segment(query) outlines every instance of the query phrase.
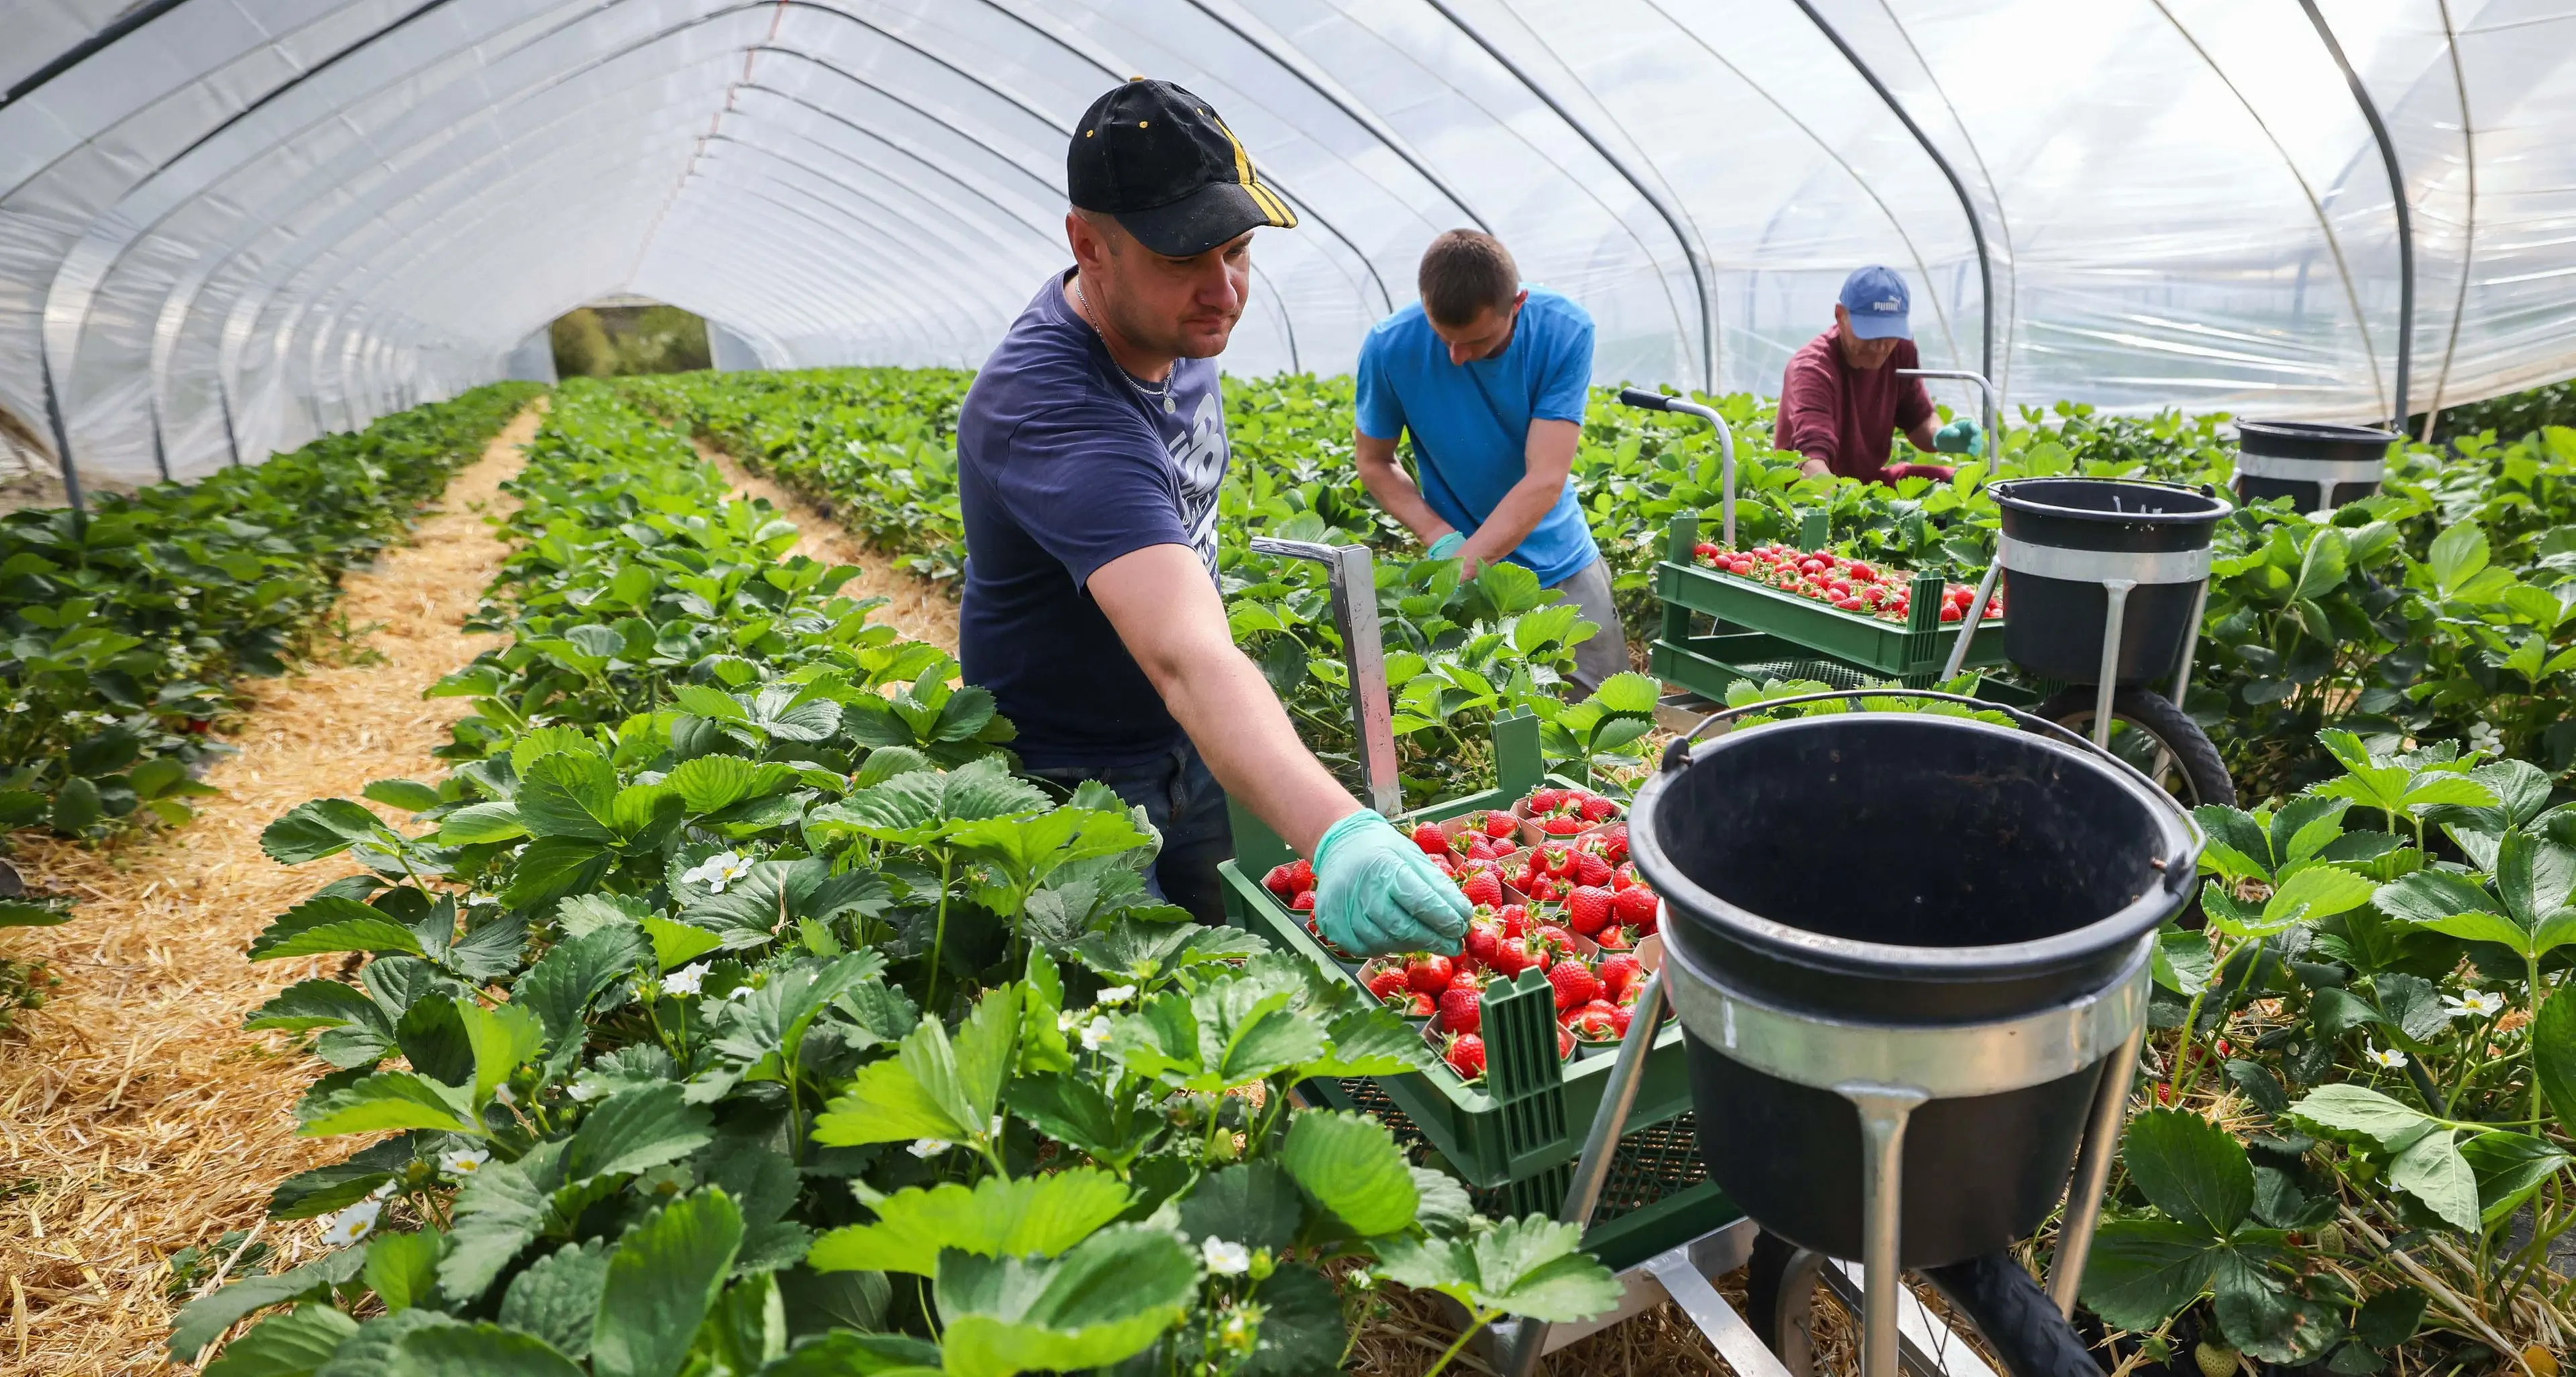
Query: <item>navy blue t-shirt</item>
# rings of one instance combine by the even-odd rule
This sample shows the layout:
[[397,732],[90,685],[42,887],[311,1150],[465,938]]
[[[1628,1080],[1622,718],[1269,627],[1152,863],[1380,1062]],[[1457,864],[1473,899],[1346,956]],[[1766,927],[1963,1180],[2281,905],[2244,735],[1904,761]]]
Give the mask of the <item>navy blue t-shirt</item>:
[[960,619],[960,657],[966,681],[988,688],[1019,733],[1012,746],[1032,768],[1142,764],[1182,743],[1184,734],[1085,587],[1093,571],[1127,554],[1164,543],[1193,547],[1214,580],[1217,495],[1229,460],[1218,371],[1212,359],[1179,359],[1164,390],[1143,386],[1117,365],[1090,325],[1071,308],[1058,277],[1046,283],[1004,337],[971,386],[958,423],[959,490],[968,555]]

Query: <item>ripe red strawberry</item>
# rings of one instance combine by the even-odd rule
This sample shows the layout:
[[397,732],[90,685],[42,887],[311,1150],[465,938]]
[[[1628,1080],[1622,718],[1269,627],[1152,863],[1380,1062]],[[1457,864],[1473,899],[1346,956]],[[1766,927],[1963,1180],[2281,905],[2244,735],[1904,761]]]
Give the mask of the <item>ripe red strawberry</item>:
[[1562,844],[1552,843],[1542,848],[1533,864],[1537,865],[1543,862],[1544,873],[1551,876],[1562,877],[1572,875],[1575,864],[1571,848]]
[[1560,950],[1570,950],[1572,946],[1572,936],[1566,928],[1552,923],[1544,923],[1537,928],[1537,935],[1550,947]]
[[1312,912],[1316,905],[1316,896],[1312,888],[1299,892],[1289,904],[1293,911],[1302,912]]
[[1601,991],[1599,982],[1592,972],[1578,960],[1569,957],[1559,961],[1547,972],[1547,979],[1554,989],[1556,1006],[1560,1013],[1579,1007],[1598,997]]
[[1641,884],[1635,884],[1612,895],[1613,910],[1619,923],[1647,933],[1655,932],[1659,926],[1660,900],[1652,890]]
[[1408,984],[1418,992],[1435,997],[1448,986],[1454,974],[1453,965],[1447,957],[1434,954],[1424,954],[1413,957],[1405,967]]
[[1465,833],[1461,836],[1467,841],[1465,854],[1470,861],[1490,861],[1496,859],[1501,853],[1492,840],[1480,833]]
[[1613,922],[1593,937],[1594,942],[1602,951],[1628,951],[1634,944],[1627,930]]
[[1433,996],[1416,991],[1411,997],[1411,1003],[1404,1011],[1407,1016],[1417,1018],[1430,1018],[1437,1014],[1438,1006]]
[[1578,885],[1566,896],[1565,905],[1568,924],[1574,932],[1589,936],[1599,933],[1611,920],[1615,898],[1611,890],[1587,885]]
[[1383,1002],[1404,995],[1409,1003],[1410,991],[1405,971],[1400,967],[1389,965],[1376,971],[1367,978],[1367,989]]
[[1540,824],[1543,831],[1552,836],[1572,836],[1584,830],[1584,824],[1579,818],[1564,816],[1551,816],[1544,819]]
[[1629,843],[1627,827],[1623,821],[1606,824],[1595,836],[1596,844],[1600,846],[1605,857],[1615,866],[1623,863],[1628,859]]
[[1496,950],[1503,944],[1504,932],[1497,921],[1481,915],[1471,921],[1464,939],[1464,955],[1485,967],[1494,966]]
[[1483,981],[1479,978],[1464,984],[1453,984],[1438,1000],[1442,1029],[1459,1034],[1477,1034],[1480,1030]]
[[1560,1025],[1557,1031],[1559,1056],[1561,1061],[1571,1058],[1576,1048],[1576,1040],[1570,1031]]
[[1553,788],[1544,788],[1534,792],[1527,801],[1529,812],[1533,815],[1542,815],[1553,812],[1565,802],[1567,791]]
[[1551,877],[1537,877],[1522,887],[1531,899],[1543,902],[1553,902],[1561,898],[1563,892],[1556,880]]
[[1615,1040],[1612,1012],[1607,1006],[1588,1005],[1569,1016],[1567,1024],[1582,1040],[1597,1042]]
[[1614,868],[1605,858],[1590,850],[1580,850],[1574,856],[1575,878],[1582,886],[1609,887]]
[[1633,955],[1615,954],[1604,958],[1598,967],[1597,976],[1606,994],[1615,1001],[1643,978],[1643,968]]
[[1450,1037],[1444,1049],[1444,1062],[1464,1080],[1473,1081],[1483,1077],[1485,1070],[1485,1050],[1481,1037],[1473,1032]]
[[1461,883],[1461,889],[1471,906],[1499,906],[1503,900],[1501,882],[1491,870],[1481,870],[1467,876]]
[[1485,962],[1497,978],[1508,980],[1538,964],[1539,959],[1526,936],[1508,937],[1495,947],[1493,956]]
[[1596,795],[1586,796],[1580,806],[1581,816],[1588,822],[1596,823],[1608,820],[1616,811],[1616,803],[1607,797]]
[[1284,902],[1292,899],[1298,891],[1292,879],[1292,868],[1285,863],[1268,870],[1263,879],[1263,886]]
[[1437,823],[1424,823],[1413,828],[1412,837],[1416,845],[1427,855],[1442,857],[1449,855],[1451,850],[1448,838]]
[[1638,883],[1632,866],[1621,864],[1613,869],[1609,885],[1614,891],[1622,891]]
[[1310,860],[1300,857],[1288,863],[1291,893],[1316,888],[1315,874]]
[[1629,1006],[1622,1004],[1615,1004],[1610,1015],[1614,1032],[1618,1036],[1624,1038],[1632,1022],[1632,1012]]
[[1481,829],[1486,836],[1496,839],[1509,839],[1517,834],[1517,821],[1508,810],[1495,809],[1481,814]]

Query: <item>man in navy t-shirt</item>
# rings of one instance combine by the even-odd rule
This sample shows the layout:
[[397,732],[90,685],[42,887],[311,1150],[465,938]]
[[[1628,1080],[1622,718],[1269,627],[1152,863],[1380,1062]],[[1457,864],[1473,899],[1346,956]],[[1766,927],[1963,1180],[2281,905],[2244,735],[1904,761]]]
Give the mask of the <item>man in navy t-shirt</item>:
[[[1439,235],[1424,253],[1417,276],[1421,299],[1377,324],[1362,343],[1357,372],[1355,462],[1366,488],[1439,557],[1458,557],[1470,572],[1500,558],[1532,569],[1543,586],[1563,591],[1598,629],[1576,647],[1575,683],[1586,691],[1629,666],[1609,578],[1569,480],[1589,396],[1594,326],[1584,309],[1556,292],[1522,286],[1511,254],[1491,235],[1461,228]],[[1420,485],[1396,461],[1396,441],[1409,432]]]
[[1077,265],[1044,283],[975,380],[958,421],[959,485],[968,553],[960,632],[965,677],[990,689],[1019,732],[1014,744],[1029,771],[1068,785],[1097,778],[1146,811],[1164,839],[1152,879],[1158,892],[1206,922],[1223,917],[1217,864],[1231,854],[1228,791],[1314,863],[1316,923],[1351,951],[1455,950],[1469,914],[1463,895],[1391,823],[1361,806],[1303,746],[1264,677],[1234,645],[1215,580],[1215,508],[1228,457],[1216,357],[1244,309],[1255,226],[1294,227],[1295,215],[1254,173],[1247,152],[1199,98],[1171,83],[1138,79],[1101,96],[1077,125],[1068,153],[1068,235]]

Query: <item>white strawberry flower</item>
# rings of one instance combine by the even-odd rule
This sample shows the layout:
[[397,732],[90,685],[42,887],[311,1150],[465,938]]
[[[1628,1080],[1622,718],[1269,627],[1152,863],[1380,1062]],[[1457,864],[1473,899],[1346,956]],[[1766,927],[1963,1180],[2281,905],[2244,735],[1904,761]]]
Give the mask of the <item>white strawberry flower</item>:
[[359,1202],[333,1216],[322,1237],[322,1244],[327,1247],[343,1247],[361,1240],[373,1231],[384,1206],[380,1200],[368,1199]]
[[2457,996],[2444,996],[2444,1005],[2450,1017],[2466,1016],[2481,1018],[2492,1017],[2502,1012],[2506,1005],[2504,997],[2499,993],[2470,989]]
[[1080,1016],[1075,1011],[1059,1011],[1057,1019],[1057,1026],[1060,1033],[1071,1033],[1080,1021]]
[[489,1162],[491,1154],[484,1149],[460,1149],[443,1152],[437,1160],[441,1171],[452,1177],[463,1178],[476,1174],[482,1166]]
[[7,706],[7,712],[14,714],[24,713],[30,710],[31,705],[23,699],[14,699]]
[[953,1149],[954,1144],[938,1139],[925,1137],[915,1140],[907,1149],[918,1158],[927,1159]]
[[678,970],[665,973],[661,979],[661,988],[666,994],[695,995],[700,993],[703,980],[709,969],[708,964],[701,962],[690,965]]
[[735,883],[748,876],[751,868],[750,861],[736,852],[724,851],[711,856],[697,866],[683,872],[683,882],[707,885],[711,893],[722,894],[729,884]]
[[2365,1056],[2370,1062],[2383,1069],[2401,1069],[2408,1065],[2409,1059],[2403,1051],[2395,1048],[2382,1049],[2375,1046],[2367,1046]]
[[1112,1006],[1122,1004],[1135,996],[1138,988],[1131,983],[1103,988],[1096,997],[1097,1004]]
[[1209,1236],[1202,1243],[1203,1262],[1211,1274],[1227,1276],[1241,1275],[1249,1270],[1251,1263],[1249,1251],[1243,1244]]
[[369,1198],[381,1201],[389,1198],[395,1194],[399,1186],[399,1179],[388,1179],[380,1184],[369,1193]]
[[586,1083],[576,1082],[567,1087],[566,1092],[569,1097],[578,1102],[587,1102],[599,1094],[595,1087]]
[[1081,1038],[1085,1051],[1098,1051],[1109,1039],[1112,1033],[1112,1025],[1109,1018],[1105,1015],[1094,1017],[1089,1025],[1082,1030]]

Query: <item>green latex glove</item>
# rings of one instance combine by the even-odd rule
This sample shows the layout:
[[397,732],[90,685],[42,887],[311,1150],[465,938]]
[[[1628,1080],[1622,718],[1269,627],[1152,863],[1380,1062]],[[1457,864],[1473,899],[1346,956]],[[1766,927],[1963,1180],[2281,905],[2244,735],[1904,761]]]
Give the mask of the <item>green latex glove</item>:
[[1436,559],[1454,558],[1467,539],[1464,533],[1453,530],[1432,543],[1429,549],[1429,557]]
[[1935,433],[1937,452],[1976,455],[1982,454],[1982,429],[1975,420],[1961,416]]
[[1470,917],[1470,907],[1460,889],[1408,838],[1374,810],[1361,809],[1335,822],[1320,839],[1313,860],[1317,878],[1314,918],[1323,935],[1345,950],[1360,956],[1412,951],[1456,952]]

